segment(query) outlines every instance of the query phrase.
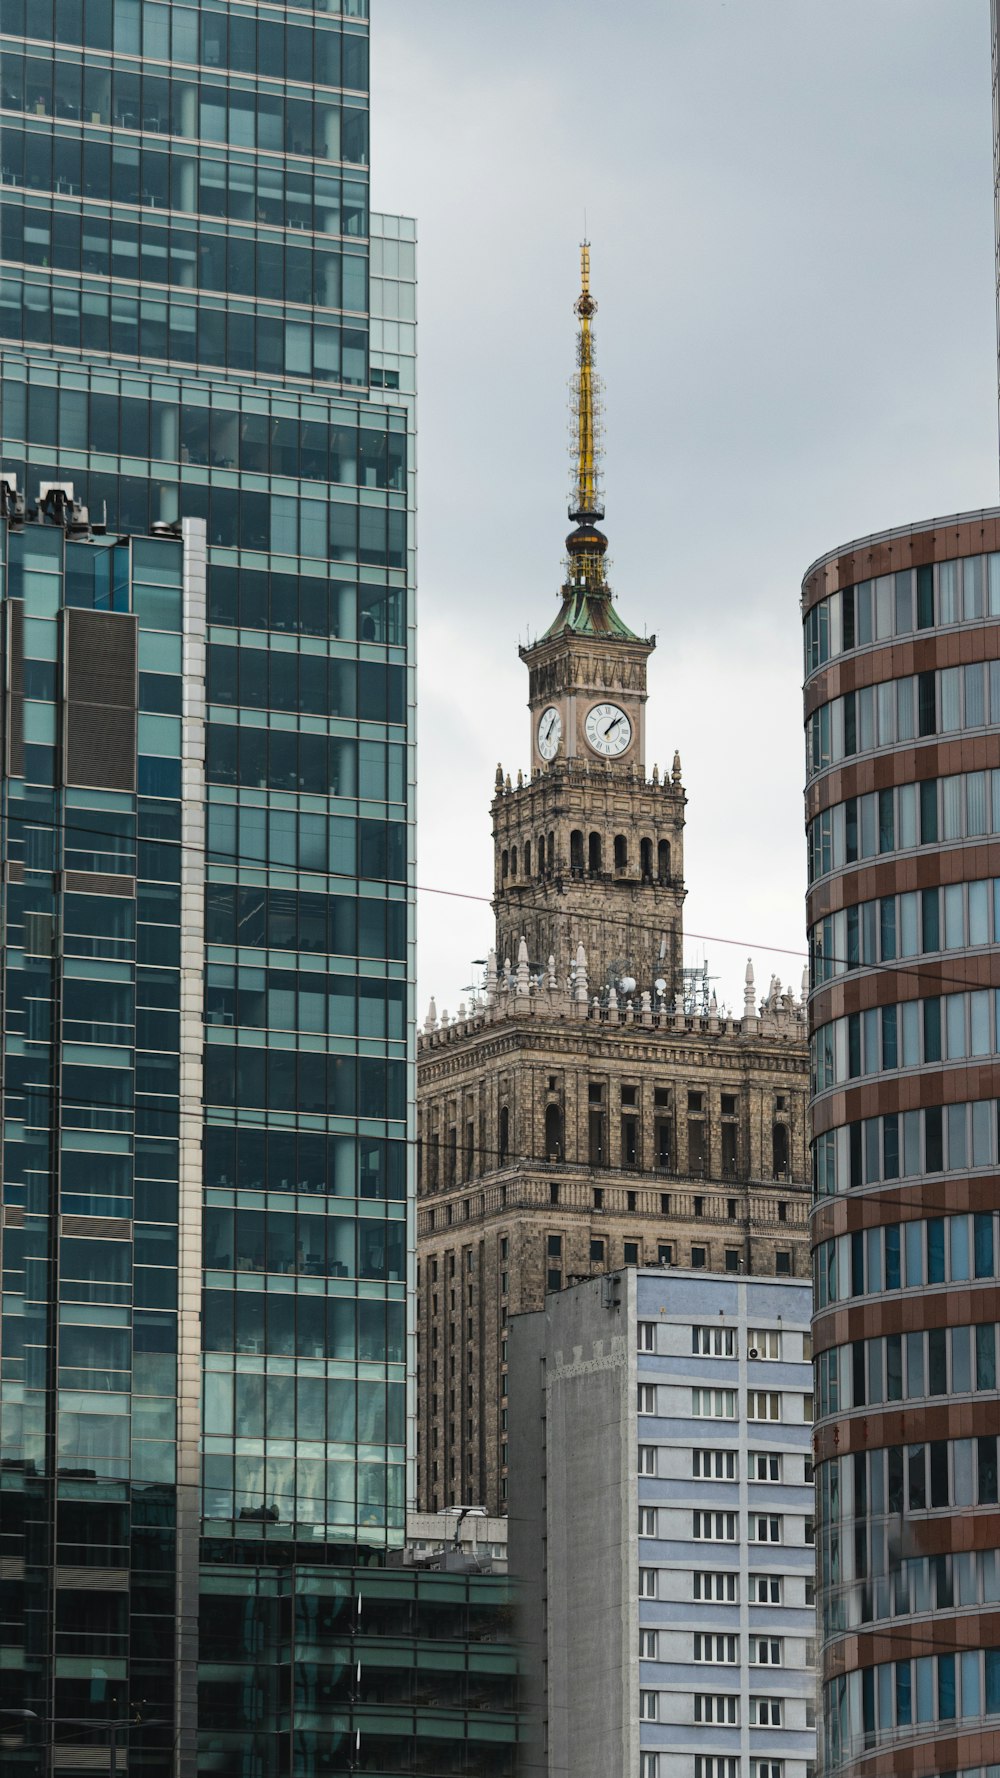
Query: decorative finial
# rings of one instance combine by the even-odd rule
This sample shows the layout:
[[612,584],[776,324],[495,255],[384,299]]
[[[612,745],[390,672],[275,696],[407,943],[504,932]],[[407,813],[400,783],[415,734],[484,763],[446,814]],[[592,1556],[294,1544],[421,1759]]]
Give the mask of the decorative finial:
[[530,992],[530,983],[528,949],[525,937],[521,936],[518,946],[516,981],[516,996],[525,998]]
[[504,787],[507,792],[510,792],[512,788],[510,774],[508,773],[505,779],[505,783]]
[[675,751],[672,768],[672,780],[675,785],[679,786],[681,782],[681,761],[679,751]]
[[517,773],[517,788],[519,789],[523,788],[523,773],[520,768]]
[[569,513],[577,528],[567,539],[570,584],[588,592],[607,595],[604,562],[608,541],[595,522],[605,516],[601,485],[601,381],[595,370],[592,319],[598,307],[590,292],[590,242],[581,243],[581,292],[573,307],[579,322],[577,349],[577,369],[572,382],[572,448],[573,476]]
[[755,999],[755,980],[752,959],[748,959],[745,974],[744,1005],[744,1019],[751,1019],[756,1016]]
[[578,1003],[587,1004],[588,994],[587,962],[585,949],[581,941],[577,946],[575,962],[575,985],[574,990],[575,998]]
[[502,790],[504,779],[502,766],[499,762],[496,769],[495,786],[498,791]]
[[428,1035],[434,1032],[438,1027],[437,1015],[435,998],[433,996],[430,1001],[427,1015],[424,1024],[424,1030]]
[[657,786],[660,782],[658,765],[655,762],[652,769],[652,783]]

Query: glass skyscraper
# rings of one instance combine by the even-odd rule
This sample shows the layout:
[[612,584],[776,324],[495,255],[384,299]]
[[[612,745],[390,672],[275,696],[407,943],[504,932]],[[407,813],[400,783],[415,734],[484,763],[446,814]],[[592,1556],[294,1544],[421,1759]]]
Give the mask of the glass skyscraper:
[[414,225],[368,213],[368,0],[331,0],[331,9],[148,0],[4,0],[0,8],[0,467],[3,473],[2,673],[2,1324],[0,1354],[0,1763],[27,1778],[122,1767],[150,1776],[345,1771],[359,1759],[367,1694],[354,1642],[366,1627],[363,1575],[403,1541],[407,1483],[412,1015]]

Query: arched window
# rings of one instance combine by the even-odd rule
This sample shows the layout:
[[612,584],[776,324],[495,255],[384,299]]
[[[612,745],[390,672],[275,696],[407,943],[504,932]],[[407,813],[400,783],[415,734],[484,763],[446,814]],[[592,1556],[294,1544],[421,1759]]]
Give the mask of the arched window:
[[537,842],[537,873],[539,877],[544,876],[546,869],[545,834],[539,834]]
[[666,883],[670,881],[671,867],[670,844],[666,839],[661,839],[658,843],[658,851],[657,872],[660,882]]
[[554,873],[555,865],[555,836],[553,830],[548,833],[547,846],[547,871],[550,876]]
[[530,878],[531,874],[531,842],[527,841],[524,845],[523,852],[523,862],[524,874],[526,878]]
[[602,867],[601,860],[602,847],[600,834],[592,831],[589,836],[588,849],[588,862],[589,870],[593,873],[599,873]]
[[627,869],[628,857],[627,837],[623,835],[616,835],[614,841],[614,864],[616,872]]
[[572,874],[582,874],[584,867],[584,837],[581,830],[572,830],[570,836],[570,868]]
[[652,878],[652,840],[645,838],[640,841],[640,863],[642,880],[647,881]]
[[772,1129],[773,1169],[773,1178],[778,1179],[787,1179],[789,1175],[789,1135],[788,1126],[782,1123],[774,1123]]
[[517,846],[511,848],[510,861],[510,872],[512,879],[516,879],[518,875],[518,855]]
[[501,858],[501,875],[502,879],[506,879],[509,872],[509,855],[507,849],[504,849]]
[[499,1114],[498,1147],[498,1161],[501,1166],[507,1162],[509,1147],[509,1111],[507,1106],[501,1106]]
[[551,1103],[546,1106],[545,1119],[545,1156],[548,1161],[561,1161],[563,1157],[563,1120],[561,1107],[557,1104]]

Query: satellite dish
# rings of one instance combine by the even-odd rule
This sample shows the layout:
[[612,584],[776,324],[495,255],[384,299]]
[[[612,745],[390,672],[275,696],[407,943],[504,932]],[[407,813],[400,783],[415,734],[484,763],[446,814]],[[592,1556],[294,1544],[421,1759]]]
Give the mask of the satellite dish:
[[637,984],[635,978],[628,976],[623,976],[619,984],[621,991],[627,995],[634,992]]
[[665,979],[661,977],[654,982],[654,987],[658,995],[663,995],[665,992],[667,984]]

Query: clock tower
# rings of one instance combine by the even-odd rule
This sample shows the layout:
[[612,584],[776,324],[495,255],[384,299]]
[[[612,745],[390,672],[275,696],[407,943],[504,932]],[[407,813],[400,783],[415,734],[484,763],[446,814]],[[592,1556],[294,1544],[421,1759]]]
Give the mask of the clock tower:
[[591,991],[619,988],[623,980],[657,981],[662,999],[671,1006],[682,987],[683,834],[685,798],[676,754],[672,774],[647,773],[645,736],[646,666],[656,638],[635,635],[617,611],[608,581],[600,474],[601,385],[594,366],[593,318],[597,306],[590,292],[589,245],[581,248],[581,292],[574,306],[578,321],[577,368],[573,381],[573,474],[565,571],[558,612],[543,636],[520,651],[529,673],[531,775],[513,786],[499,768],[492,807],[498,961],[515,958],[522,935],[527,941],[532,969],[546,969],[550,955],[563,975],[580,942],[584,945]]

